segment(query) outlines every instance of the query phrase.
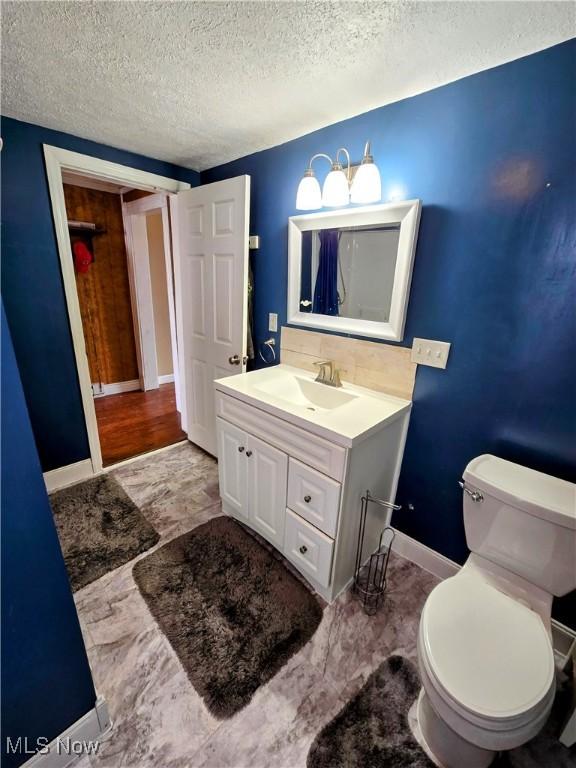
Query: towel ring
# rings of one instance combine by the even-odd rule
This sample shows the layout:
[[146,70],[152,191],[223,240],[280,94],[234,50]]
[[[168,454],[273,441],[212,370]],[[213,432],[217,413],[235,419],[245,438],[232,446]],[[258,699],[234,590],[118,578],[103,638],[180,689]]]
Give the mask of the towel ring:
[[[276,355],[274,347],[276,342],[274,338],[272,337],[261,343],[258,351],[259,355],[263,362],[268,365],[272,363],[276,360]],[[270,350],[272,357],[265,351]],[[263,351],[266,352],[266,355],[263,354]]]

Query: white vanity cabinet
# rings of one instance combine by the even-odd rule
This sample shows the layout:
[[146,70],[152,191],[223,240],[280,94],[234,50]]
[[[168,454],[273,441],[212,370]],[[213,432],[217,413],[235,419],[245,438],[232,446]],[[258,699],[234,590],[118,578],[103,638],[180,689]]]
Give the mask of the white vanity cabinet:
[[[318,401],[315,406],[298,403],[291,409],[277,398],[282,386],[267,387],[273,394],[257,388],[258,383],[268,382],[269,370],[228,377],[215,383],[220,491],[223,511],[251,527],[277,548],[306,578],[320,595],[330,602],[352,582],[354,571],[361,495],[368,489],[377,497],[394,500],[411,406],[411,402],[346,385],[343,391],[359,402],[342,407],[338,416],[318,406],[324,396],[323,385],[317,384]],[[376,548],[381,529],[389,522],[390,514],[377,507],[370,511],[366,526],[365,558]],[[275,376],[296,370],[296,379],[308,382],[305,389],[310,394],[311,375],[286,366],[276,366]]]

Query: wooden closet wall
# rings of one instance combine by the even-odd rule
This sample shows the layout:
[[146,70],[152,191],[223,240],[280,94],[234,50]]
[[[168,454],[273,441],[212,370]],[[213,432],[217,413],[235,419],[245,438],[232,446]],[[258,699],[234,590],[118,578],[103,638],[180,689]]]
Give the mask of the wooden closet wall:
[[120,195],[81,187],[64,184],[64,190],[68,219],[91,222],[107,231],[92,238],[93,251],[95,259],[86,273],[76,273],[76,280],[86,346],[92,382],[108,384],[138,379],[138,370],[130,296]]

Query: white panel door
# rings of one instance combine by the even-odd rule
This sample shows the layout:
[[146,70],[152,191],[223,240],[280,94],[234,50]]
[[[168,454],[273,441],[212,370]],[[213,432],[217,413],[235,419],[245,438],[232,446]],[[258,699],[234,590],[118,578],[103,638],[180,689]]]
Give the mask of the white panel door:
[[247,434],[240,429],[222,419],[218,419],[218,451],[219,459],[218,463],[219,473],[220,494],[226,511],[244,520],[248,520],[247,499],[247,482],[248,470],[246,452]]
[[250,176],[242,176],[180,192],[174,197],[173,231],[177,233],[174,248],[176,308],[179,339],[179,367],[182,384],[183,402],[182,420],[189,439],[213,455],[217,455],[216,425],[213,380],[245,371],[246,342]]
[[282,550],[284,538],[284,523],[286,511],[288,456],[283,452],[248,434],[246,452],[248,471],[248,510],[250,523],[254,529],[279,549]]

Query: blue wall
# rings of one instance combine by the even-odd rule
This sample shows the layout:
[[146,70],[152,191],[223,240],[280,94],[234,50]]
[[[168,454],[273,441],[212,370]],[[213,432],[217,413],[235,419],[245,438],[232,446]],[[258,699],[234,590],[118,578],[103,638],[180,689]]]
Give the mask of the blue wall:
[[458,480],[469,459],[487,451],[563,478],[576,480],[575,398],[576,322],[576,102],[575,97],[576,45],[573,41],[333,125],[293,141],[202,173],[202,183],[246,173],[252,176],[251,232],[261,236],[262,247],[254,256],[255,294],[255,335],[258,342],[267,337],[267,313],[273,311],[286,321],[287,247],[287,218],[296,213],[294,206],[297,185],[311,154],[320,151],[331,153],[344,144],[359,159],[365,140],[372,139],[374,156],[382,175],[385,200],[393,188],[404,189],[404,196],[423,200],[423,212],[403,346],[410,346],[414,336],[451,341],[453,346],[446,371],[419,367],[414,394],[414,404],[398,495],[404,507],[393,521],[402,530],[459,563],[467,557]]
[[2,118],[1,129],[4,145],[1,156],[2,170],[2,291],[26,398],[43,470],[49,470],[89,458],[89,450],[53,224],[42,149],[44,143],[111,161],[198,185],[200,174],[164,162],[147,158],[37,126]]
[[[267,312],[274,311],[286,322],[287,220],[293,213],[297,185],[310,156],[320,150],[332,153],[343,144],[359,159],[365,139],[373,140],[373,152],[383,177],[384,200],[396,188],[424,204],[404,344],[409,347],[414,336],[450,340],[453,345],[447,371],[421,367],[417,373],[413,412],[398,496],[405,509],[393,521],[407,533],[461,563],[467,557],[457,480],[469,459],[486,450],[568,479],[575,479],[576,453],[573,361],[576,357],[574,201],[576,197],[576,106],[574,98],[575,40],[334,125],[283,145],[202,173],[202,183],[246,173],[252,176],[251,231],[262,237],[262,248],[254,256],[256,341],[267,338]],[[3,292],[35,435],[45,470],[87,458],[88,451],[41,151],[44,142],[195,182],[198,174],[34,126],[3,120]]]
[[1,649],[2,719],[2,765],[11,768],[23,763],[30,755],[6,755],[6,738],[27,737],[31,748],[39,737],[53,739],[93,707],[96,697],[75,608],[46,492],[5,316],[2,308],[1,327],[1,412],[2,430],[1,453],[1,603],[2,625]]

